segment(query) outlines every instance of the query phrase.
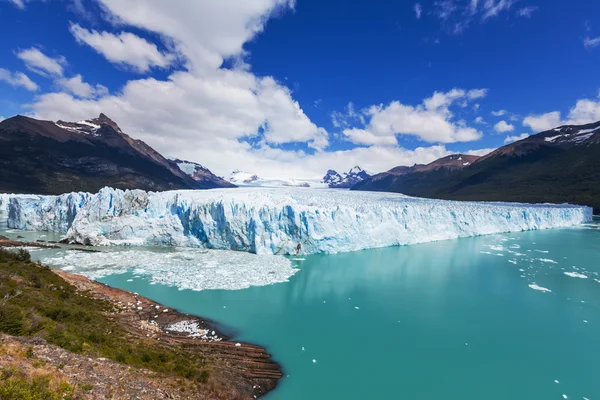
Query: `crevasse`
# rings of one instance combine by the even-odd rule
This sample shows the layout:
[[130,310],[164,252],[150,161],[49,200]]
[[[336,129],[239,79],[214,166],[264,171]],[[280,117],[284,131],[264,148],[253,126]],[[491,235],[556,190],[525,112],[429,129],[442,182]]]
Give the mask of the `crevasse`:
[[139,190],[125,191],[105,187],[98,194],[72,193],[56,196],[10,197],[8,227],[64,232],[66,241],[95,245],[125,244],[130,245],[164,245],[228,249],[261,254],[297,254],[332,253],[398,245],[403,245],[487,234],[572,226],[591,221],[592,208],[567,205],[467,202],[446,201],[407,197],[399,194],[329,190],[246,188],[197,191],[146,192]]

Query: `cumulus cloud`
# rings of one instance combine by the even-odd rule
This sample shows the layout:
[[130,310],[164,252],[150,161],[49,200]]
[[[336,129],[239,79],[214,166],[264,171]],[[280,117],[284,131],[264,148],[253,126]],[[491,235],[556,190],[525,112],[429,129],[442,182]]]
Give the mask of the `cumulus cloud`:
[[532,115],[525,117],[523,121],[523,125],[531,128],[535,132],[540,132],[552,129],[561,125],[564,125],[561,119],[561,112],[556,111],[543,114],[536,115]]
[[0,67],[0,81],[3,81],[14,87],[22,87],[30,91],[34,91],[38,90],[38,85],[29,78],[28,76],[21,72],[17,72],[13,73],[10,71]]
[[527,133],[523,133],[523,134],[516,136],[507,136],[504,140],[504,144],[508,144],[511,143],[528,138],[531,135]]
[[575,105],[569,111],[567,119],[563,120],[559,111],[555,111],[536,115],[535,114],[527,116],[523,121],[523,125],[529,127],[535,132],[539,132],[549,130],[562,125],[580,125],[600,121],[600,101],[588,99],[582,99],[577,101]]
[[108,94],[108,88],[102,85],[98,84],[94,86],[84,81],[82,76],[79,74],[69,78],[58,78],[55,82],[59,88],[78,97],[87,98],[101,96]]
[[[99,0],[112,20],[124,30],[131,26],[151,32],[162,41],[169,53],[161,52],[158,46],[141,37],[151,48],[152,57],[141,56],[140,69],[161,67],[154,49],[166,58],[175,57],[179,63],[167,65],[181,70],[173,71],[165,79],[147,78],[131,80],[114,93],[100,93],[97,86],[88,85],[76,76],[65,82],[55,83],[62,91],[38,95],[32,105],[32,116],[48,119],[79,120],[105,113],[119,123],[125,132],[148,143],[162,153],[200,162],[223,176],[238,168],[266,176],[321,177],[328,168],[346,170],[357,164],[374,171],[383,171],[398,165],[430,162],[451,153],[445,146],[436,144],[475,140],[481,137],[481,132],[467,126],[464,121],[456,120],[450,109],[459,103],[484,97],[488,92],[482,89],[468,90],[456,89],[446,93],[437,93],[417,105],[406,105],[397,101],[360,110],[349,104],[344,111],[331,115],[344,137],[362,145],[350,150],[328,151],[329,133],[311,121],[288,87],[268,76],[256,76],[245,62],[244,44],[263,30],[270,15],[293,9],[295,2],[291,0],[263,0],[256,2],[232,0],[226,4],[217,0],[206,0],[202,2],[146,0]],[[409,150],[396,145],[396,135],[411,135],[433,144]],[[105,33],[120,41],[121,33],[98,32],[73,25],[72,30],[80,33],[81,38],[99,38]],[[222,68],[223,60],[238,59],[233,68]],[[115,58],[115,63],[125,63],[126,54]],[[123,41],[115,46],[125,46]]]
[[44,76],[62,76],[64,67],[67,63],[65,58],[61,56],[54,58],[47,56],[38,49],[33,47],[32,48],[21,50],[17,52],[17,57],[21,59],[31,71]]
[[166,1],[158,0],[99,0],[109,13],[119,22],[158,33],[172,39],[175,47],[189,62],[188,69],[195,71],[200,70],[210,70],[220,67],[224,59],[244,54],[243,45],[263,30],[266,22],[271,15],[294,9],[295,0],[262,0],[258,1],[232,0],[225,3],[220,0],[189,1],[183,0]]
[[343,132],[347,139],[356,144],[396,145],[396,135],[407,135],[414,136],[423,141],[431,143],[443,143],[466,142],[477,140],[482,137],[482,133],[474,128],[467,127],[465,121],[455,121],[450,108],[456,102],[463,102],[483,97],[488,91],[484,89],[465,90],[456,88],[446,92],[436,92],[430,97],[423,100],[422,104],[414,106],[404,104],[398,101],[393,101],[386,105],[374,105],[361,112],[368,121],[362,120],[363,127],[359,128],[345,129]]
[[174,56],[168,53],[159,51],[157,45],[149,42],[132,33],[124,32],[117,34],[106,32],[99,32],[95,30],[88,30],[77,24],[72,24],[70,28],[71,32],[79,43],[87,44],[111,62],[116,64],[125,65],[141,73],[148,72],[152,67],[167,68],[174,60]]
[[484,124],[486,123],[483,118],[484,117],[479,116],[475,118],[475,123],[480,124]]
[[600,45],[600,36],[595,38],[585,37],[584,40],[584,47],[589,48],[587,49],[594,48]]
[[499,133],[512,132],[516,128],[512,125],[503,120],[501,121],[500,121],[494,125],[494,130]]

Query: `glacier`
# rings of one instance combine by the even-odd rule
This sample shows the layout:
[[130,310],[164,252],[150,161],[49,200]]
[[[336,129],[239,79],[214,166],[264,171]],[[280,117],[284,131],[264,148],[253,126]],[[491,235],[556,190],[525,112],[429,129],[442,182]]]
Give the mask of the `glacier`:
[[410,197],[399,194],[328,189],[316,190],[297,188],[250,188],[153,192],[104,188],[97,194],[69,193],[58,196],[12,196],[9,203],[8,224],[9,228],[43,230],[64,233],[64,241],[89,245],[161,245],[233,250],[261,254],[276,254],[287,255],[344,252],[489,234],[566,227],[592,221],[592,209],[588,207],[567,205],[445,201]]

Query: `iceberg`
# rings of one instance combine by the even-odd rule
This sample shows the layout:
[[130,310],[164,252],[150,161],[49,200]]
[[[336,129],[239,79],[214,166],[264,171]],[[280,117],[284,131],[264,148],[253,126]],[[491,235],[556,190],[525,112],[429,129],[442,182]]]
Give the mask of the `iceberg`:
[[344,252],[489,234],[566,227],[592,221],[592,209],[588,207],[567,205],[445,201],[410,197],[399,194],[325,189],[317,191],[299,188],[250,188],[153,192],[104,188],[97,194],[71,193],[58,196],[10,197],[8,224],[10,228],[45,230],[64,233],[67,242],[91,245],[161,245],[233,250],[253,253],[290,255]]

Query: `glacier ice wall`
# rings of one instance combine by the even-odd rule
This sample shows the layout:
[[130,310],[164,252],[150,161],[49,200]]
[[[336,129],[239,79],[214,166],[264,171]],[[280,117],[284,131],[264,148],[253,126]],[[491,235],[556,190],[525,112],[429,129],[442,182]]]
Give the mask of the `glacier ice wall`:
[[65,232],[69,229],[79,210],[88,200],[92,195],[88,193],[78,192],[74,192],[56,196],[26,195],[12,195],[8,196],[8,226],[11,228],[25,230],[38,230],[58,232]]
[[331,253],[409,244],[496,233],[572,226],[590,221],[592,217],[592,208],[566,205],[466,202],[445,201],[408,197],[401,194],[330,190],[244,188],[197,191],[146,192],[138,190],[126,191],[104,188],[97,194],[74,193],[21,200],[13,196],[9,208],[9,227],[23,229],[36,229],[66,232],[65,238],[70,242],[97,245],[125,244],[132,245],[165,245],[237,250],[260,254],[298,254]]
[[0,213],[7,213],[8,211],[8,205],[11,194],[4,194],[0,193]]

